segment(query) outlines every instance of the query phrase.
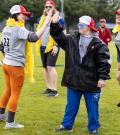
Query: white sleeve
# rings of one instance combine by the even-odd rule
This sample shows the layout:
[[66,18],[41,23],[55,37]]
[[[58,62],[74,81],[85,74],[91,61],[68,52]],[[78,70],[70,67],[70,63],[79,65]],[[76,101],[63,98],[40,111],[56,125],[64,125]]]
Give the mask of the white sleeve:
[[28,38],[28,36],[30,32],[24,27],[18,27],[17,36],[18,40],[19,39],[27,40]]

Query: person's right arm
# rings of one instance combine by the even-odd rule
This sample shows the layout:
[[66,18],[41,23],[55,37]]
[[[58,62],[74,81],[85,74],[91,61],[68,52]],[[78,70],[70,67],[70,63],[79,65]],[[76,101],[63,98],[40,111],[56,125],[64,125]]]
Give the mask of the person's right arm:
[[70,43],[68,42],[70,37],[69,35],[65,35],[63,31],[63,27],[61,27],[61,25],[59,23],[59,13],[60,12],[56,11],[52,18],[52,21],[50,29],[50,33],[53,38],[60,47],[65,50],[66,46]]
[[25,27],[20,28],[22,27],[19,27],[17,32],[18,34],[17,33],[17,38],[20,39],[27,40],[31,42],[35,42],[39,39],[40,39],[42,35],[50,23],[51,21],[52,14],[52,10],[51,10],[46,18],[44,23],[42,27],[36,32],[32,32],[28,31]]
[[60,47],[65,50],[67,43],[68,45],[69,36],[65,35],[63,32],[63,30],[59,24],[60,23],[51,23],[50,33],[53,38]]

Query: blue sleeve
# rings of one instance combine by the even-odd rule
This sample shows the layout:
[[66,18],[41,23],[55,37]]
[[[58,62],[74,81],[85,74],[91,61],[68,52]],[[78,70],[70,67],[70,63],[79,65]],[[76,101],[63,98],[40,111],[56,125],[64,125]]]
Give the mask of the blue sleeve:
[[59,23],[63,28],[65,26],[65,22],[63,18],[61,18],[59,19]]

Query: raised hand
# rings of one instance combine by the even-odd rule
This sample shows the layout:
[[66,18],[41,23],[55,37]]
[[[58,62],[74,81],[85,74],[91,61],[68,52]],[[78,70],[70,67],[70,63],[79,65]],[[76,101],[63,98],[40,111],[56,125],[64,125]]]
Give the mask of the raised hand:
[[56,23],[59,22],[59,18],[60,14],[59,11],[55,10],[52,18],[52,23]]
[[50,10],[46,18],[45,23],[47,24],[51,23],[51,21],[53,14],[54,8],[50,9]]
[[53,46],[51,54],[54,56],[58,53],[58,46]]

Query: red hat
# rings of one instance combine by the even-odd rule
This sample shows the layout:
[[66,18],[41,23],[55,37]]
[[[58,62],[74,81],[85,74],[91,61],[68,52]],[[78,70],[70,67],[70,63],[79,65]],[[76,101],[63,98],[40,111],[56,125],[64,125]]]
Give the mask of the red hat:
[[55,6],[56,5],[55,1],[51,0],[47,0],[46,3],[47,4],[49,4]]
[[120,8],[115,12],[113,13],[120,15]]
[[29,17],[30,15],[31,17],[31,13],[26,10],[22,5],[14,5],[10,10],[11,15],[19,13],[21,13]]
[[97,32],[97,28],[96,30],[95,25],[93,18],[89,16],[83,16],[79,18],[79,23],[82,23],[88,25],[91,29],[92,30],[96,32]]
[[105,22],[106,24],[106,19],[102,18],[101,17],[100,22]]

